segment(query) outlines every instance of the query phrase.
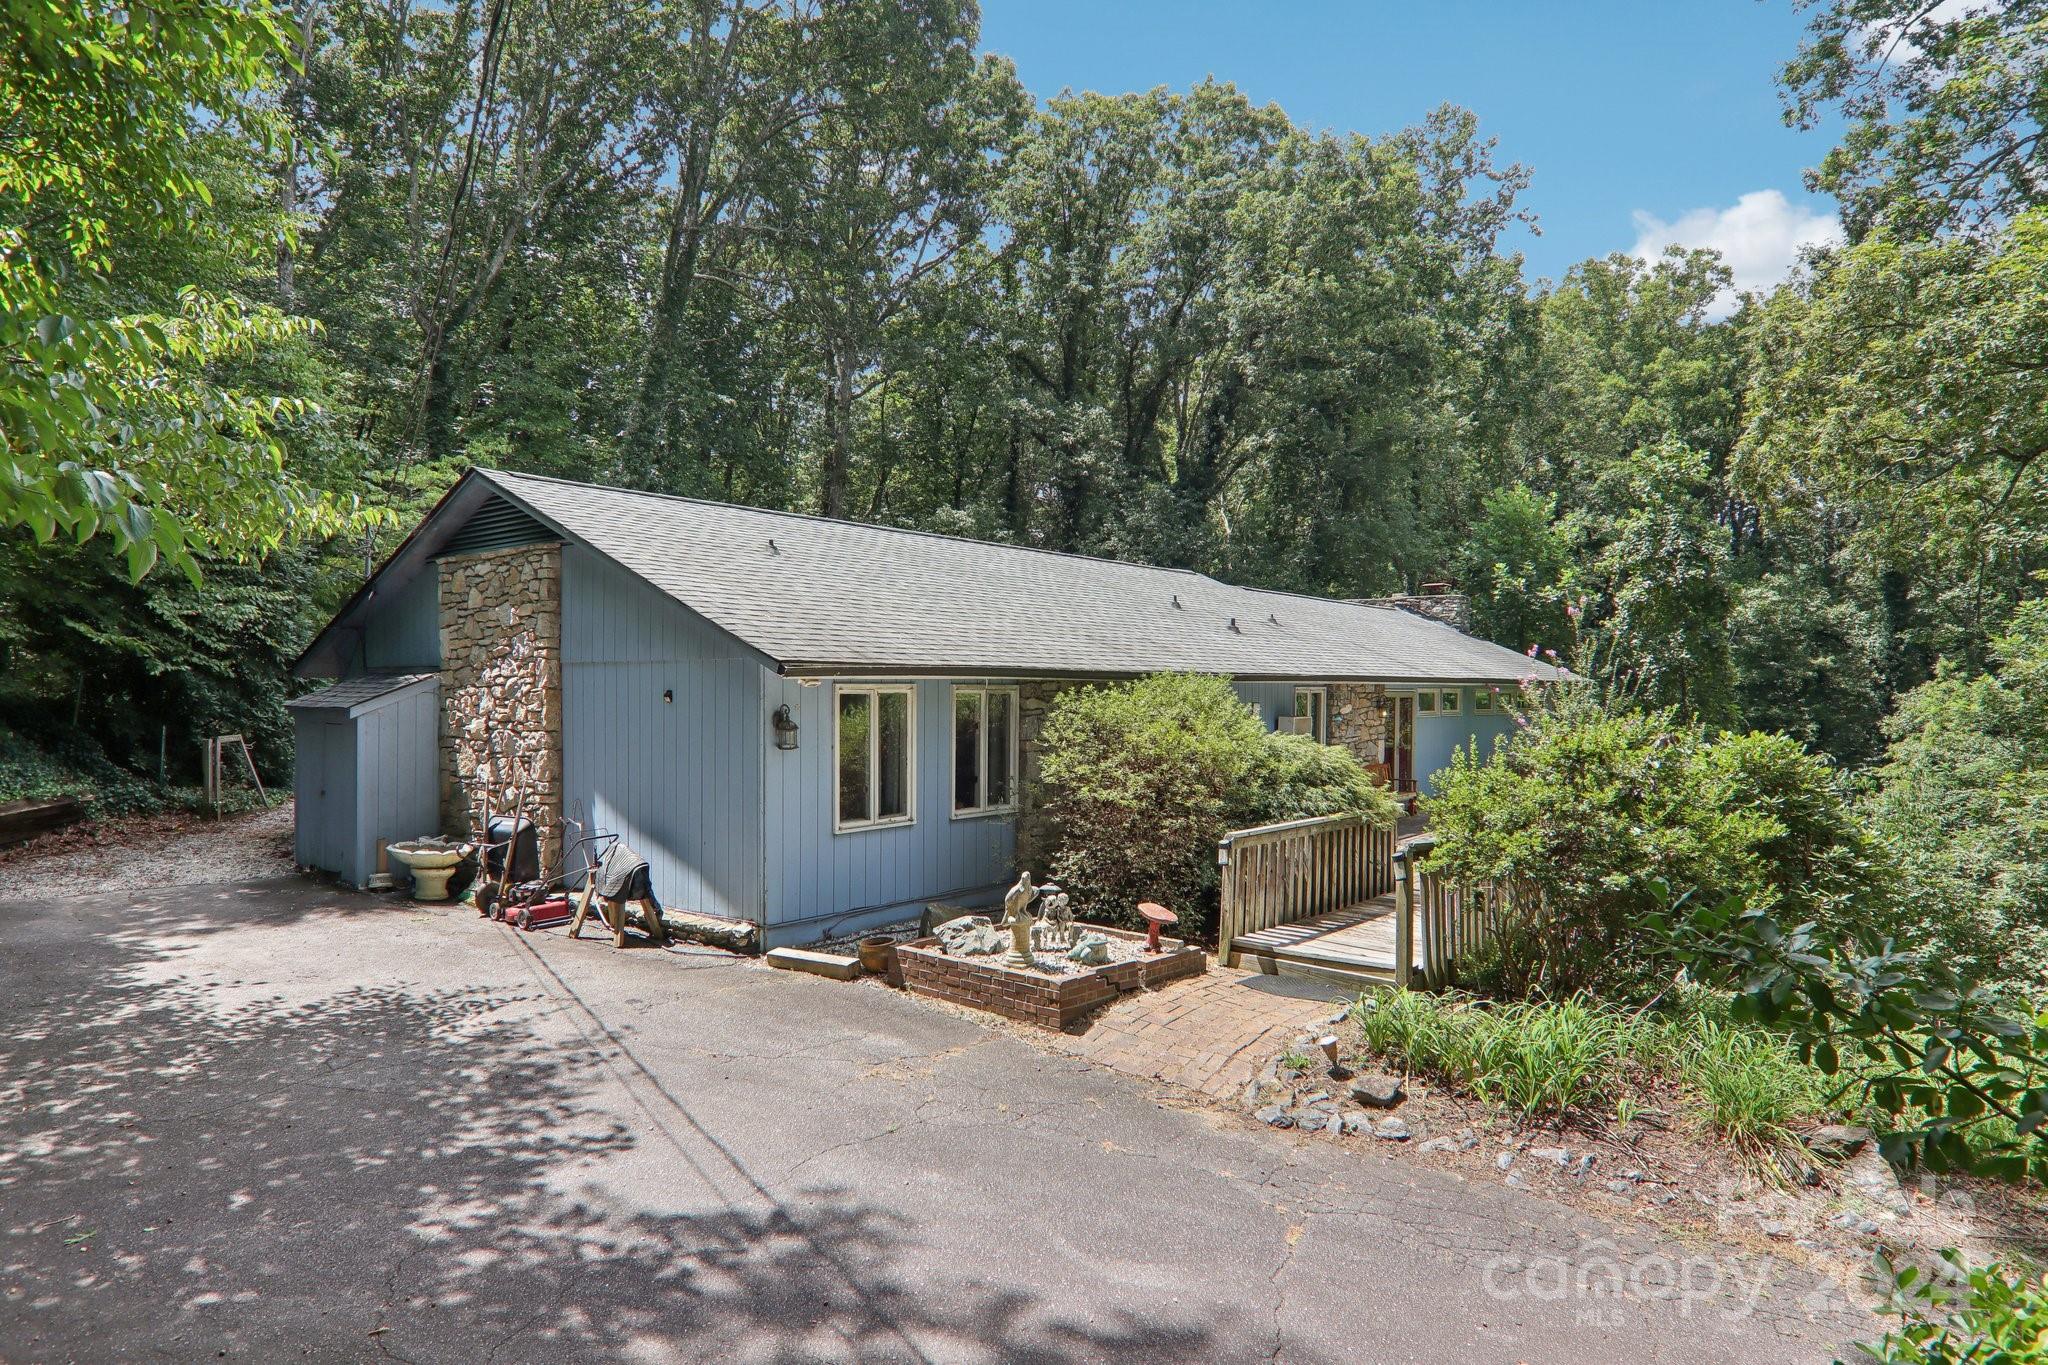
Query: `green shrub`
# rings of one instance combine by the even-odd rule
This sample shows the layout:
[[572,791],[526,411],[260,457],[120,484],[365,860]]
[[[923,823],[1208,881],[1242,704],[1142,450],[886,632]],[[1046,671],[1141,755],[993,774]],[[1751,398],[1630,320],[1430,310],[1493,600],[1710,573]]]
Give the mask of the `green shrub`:
[[1468,979],[1499,995],[1561,998],[1586,988],[1618,997],[1649,995],[1669,981],[1670,966],[1661,941],[1640,928],[1665,905],[1672,886],[1717,899],[1731,895],[1821,921],[1830,932],[1844,932],[1878,911],[1891,886],[1871,852],[1870,840],[1829,764],[1785,737],[1754,734],[1708,738],[1674,713],[1606,707],[1587,685],[1545,688],[1489,762],[1460,752],[1426,804],[1438,843],[1426,866],[1458,880],[1514,881],[1547,907],[1543,923],[1518,925],[1468,966]]
[[1198,933],[1213,924],[1217,843],[1229,830],[1289,818],[1357,811],[1391,824],[1393,804],[1346,751],[1298,736],[1271,734],[1223,677],[1160,674],[1126,683],[1077,689],[1060,695],[1049,710],[1040,738],[1040,799],[1053,833],[1052,873],[1089,920],[1136,926],[1138,901],[1157,900],[1182,914],[1182,928]]
[[[2048,1358],[2048,1280],[2034,1266],[1997,1264],[1970,1269],[1955,1251],[1942,1251],[1941,1274],[1932,1276],[1915,1266],[1895,1272],[1888,1308],[1900,1324],[1875,1345],[1858,1345],[1858,1357],[1894,1365],[2019,1365]],[[1889,1271],[1891,1265],[1880,1257],[1880,1266]]]

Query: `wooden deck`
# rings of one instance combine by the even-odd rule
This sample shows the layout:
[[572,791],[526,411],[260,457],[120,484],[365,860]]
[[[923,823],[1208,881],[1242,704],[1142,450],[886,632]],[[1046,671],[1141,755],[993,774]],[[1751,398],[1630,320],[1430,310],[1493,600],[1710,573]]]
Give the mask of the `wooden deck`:
[[[1232,942],[1241,966],[1271,974],[1319,980],[1352,987],[1393,984],[1395,956],[1394,898],[1387,895],[1298,921],[1238,936]],[[1418,974],[1423,962],[1418,952],[1413,963]]]

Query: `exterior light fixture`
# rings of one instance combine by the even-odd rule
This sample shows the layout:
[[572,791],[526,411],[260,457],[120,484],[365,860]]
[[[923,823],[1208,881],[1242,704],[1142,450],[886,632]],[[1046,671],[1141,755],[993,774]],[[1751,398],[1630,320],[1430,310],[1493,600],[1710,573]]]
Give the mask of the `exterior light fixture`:
[[785,703],[777,708],[772,719],[775,745],[778,750],[791,751],[798,749],[799,725],[793,716],[789,705]]

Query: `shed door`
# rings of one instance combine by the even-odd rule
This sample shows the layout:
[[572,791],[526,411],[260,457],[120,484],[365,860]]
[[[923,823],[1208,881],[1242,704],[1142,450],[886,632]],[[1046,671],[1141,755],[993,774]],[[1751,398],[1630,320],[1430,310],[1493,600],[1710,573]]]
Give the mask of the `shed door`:
[[346,719],[328,720],[321,725],[314,780],[308,793],[313,807],[299,815],[309,834],[308,847],[314,854],[314,866],[337,873],[343,869],[353,831],[354,752],[353,727]]

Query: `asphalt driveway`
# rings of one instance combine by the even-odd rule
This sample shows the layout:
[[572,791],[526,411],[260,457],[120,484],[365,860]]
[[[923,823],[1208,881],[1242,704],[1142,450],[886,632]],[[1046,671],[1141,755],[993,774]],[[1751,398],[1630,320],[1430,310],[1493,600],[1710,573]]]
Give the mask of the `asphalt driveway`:
[[1642,1241],[1521,1192],[1253,1126],[874,987],[823,982],[708,953],[621,952],[293,881],[182,889],[144,899],[0,904],[0,1360],[764,1361],[861,1360],[1715,1361],[1823,1359],[1866,1327],[1835,1294],[1777,1262]]

